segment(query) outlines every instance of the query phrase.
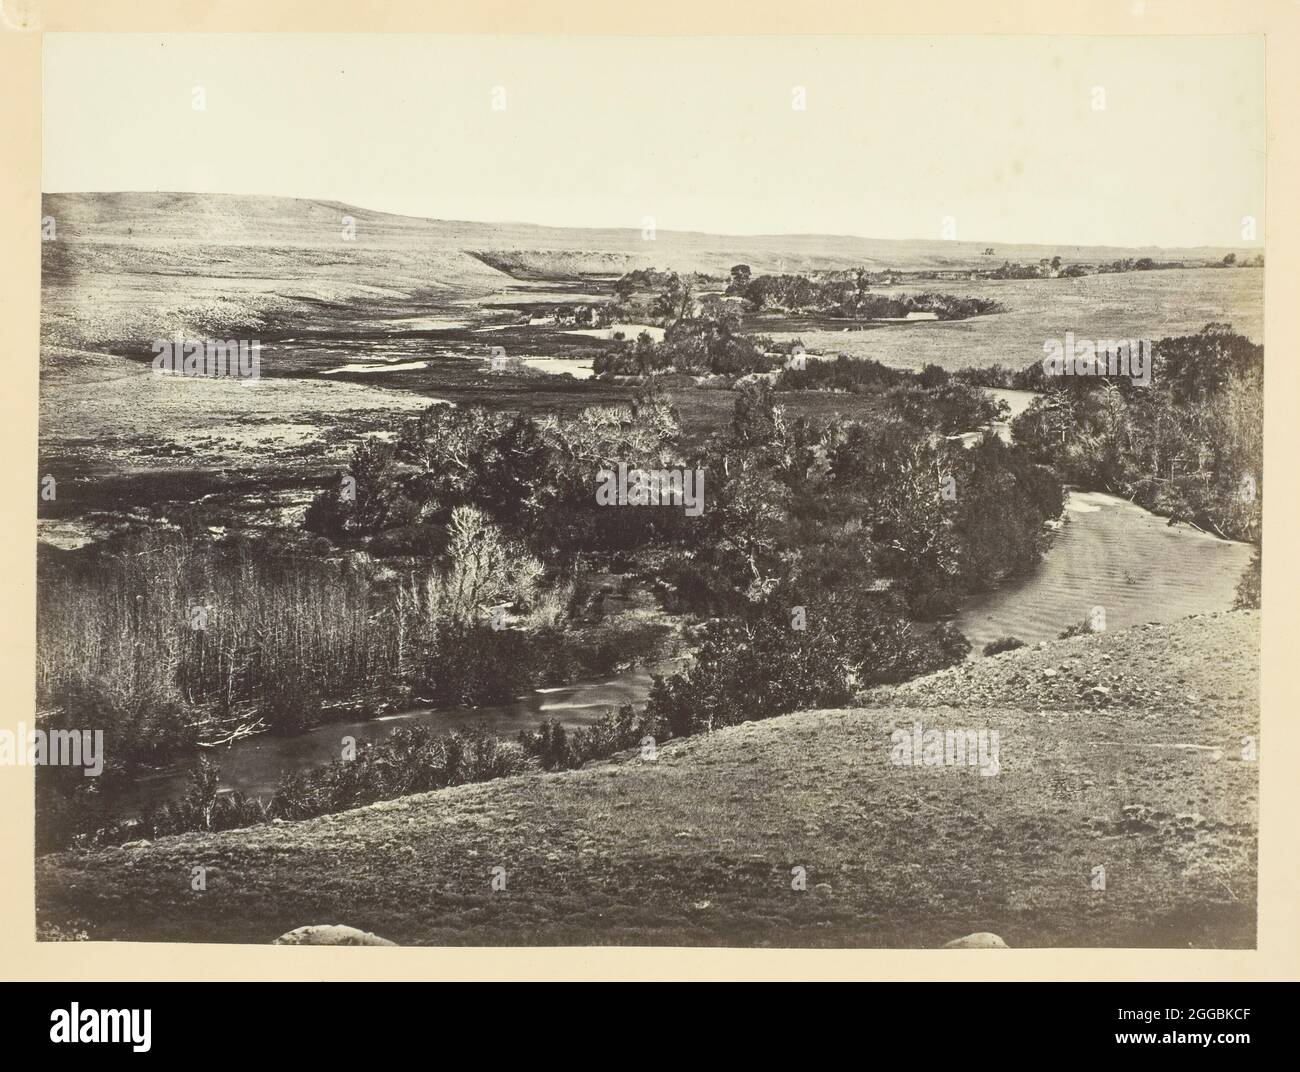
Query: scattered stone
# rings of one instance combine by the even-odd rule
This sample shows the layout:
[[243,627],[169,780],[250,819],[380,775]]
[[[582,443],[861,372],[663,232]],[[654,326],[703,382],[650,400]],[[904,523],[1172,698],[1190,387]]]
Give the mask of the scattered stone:
[[1152,816],[1144,805],[1126,805],[1122,809],[1122,818],[1119,824],[1120,832],[1129,834],[1154,832],[1156,828],[1151,820]]
[[368,932],[344,925],[311,925],[301,927],[286,933],[274,940],[273,944],[280,945],[371,946],[396,946],[396,943]]

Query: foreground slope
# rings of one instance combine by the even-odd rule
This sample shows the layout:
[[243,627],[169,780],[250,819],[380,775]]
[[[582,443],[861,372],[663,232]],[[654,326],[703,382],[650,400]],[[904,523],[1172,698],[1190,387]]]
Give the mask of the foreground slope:
[[[1257,734],[1259,620],[1255,612],[1238,612],[1069,640],[1011,653],[869,698],[870,707],[797,714],[667,744],[652,763],[633,753],[574,773],[532,775],[422,795],[309,821],[38,859],[37,909],[41,922],[107,939],[265,942],[304,924],[346,923],[405,944],[698,944],[932,947],[973,931],[995,931],[1012,946],[1250,947],[1255,941],[1257,767],[1241,757],[1241,738]],[[1001,773],[988,778],[973,768],[893,766],[890,733],[919,721],[927,728],[999,730]],[[207,868],[207,891],[191,891],[191,868]],[[806,869],[806,891],[791,889],[794,868]],[[496,868],[504,868],[505,891],[491,889]]]

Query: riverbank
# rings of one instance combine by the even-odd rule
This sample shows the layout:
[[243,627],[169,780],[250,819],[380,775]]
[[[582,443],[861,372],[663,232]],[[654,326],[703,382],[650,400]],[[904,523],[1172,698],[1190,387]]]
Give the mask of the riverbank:
[[[1058,529],[1042,562],[1027,576],[1011,578],[993,592],[970,601],[955,622],[972,643],[972,662],[990,640],[1012,635],[1032,645],[1053,639],[1100,604],[1105,610],[1110,630],[1227,610],[1250,553],[1250,546],[1217,539],[1184,526],[1172,527],[1148,511],[1113,496],[1075,491],[1067,501],[1067,523]],[[443,707],[410,702],[380,710],[376,697],[367,711],[337,709],[313,729],[291,737],[260,732],[217,748],[208,748],[141,775],[121,796],[120,815],[136,817],[185,793],[190,771],[201,755],[219,766],[221,789],[269,800],[285,775],[319,768],[338,758],[342,740],[379,742],[401,725],[426,725],[440,733],[481,728],[509,741],[522,730],[533,731],[545,719],[561,722],[570,730],[590,725],[607,712],[625,704],[643,705],[649,693],[653,673],[670,674],[686,655],[681,619],[666,613],[642,592],[638,598],[610,596],[604,601],[615,612],[609,626],[655,628],[663,635],[652,651],[637,652],[633,665],[555,686],[530,689],[507,702],[476,707]],[[1153,696],[1139,687],[1132,699],[1144,703]],[[1129,656],[1118,648],[1114,653],[1120,667]]]
[[[405,944],[610,944],[936,947],[969,932],[989,930],[1015,946],[1252,947],[1255,933],[1256,767],[1240,759],[1240,737],[1257,733],[1259,614],[1239,612],[1047,644],[979,662],[980,685],[938,675],[904,687],[931,689],[955,706],[924,712],[894,694],[850,710],[807,712],[668,743],[648,762],[639,750],[568,773],[533,774],[415,796],[314,820],[45,857],[37,861],[37,914],[42,923],[104,939],[266,942],[300,925],[342,922]],[[977,769],[895,767],[890,762],[890,734],[918,720],[942,729],[999,730],[1002,773],[983,778]],[[1032,686],[1052,663],[1115,659],[1123,652],[1126,672],[1165,700],[1131,695],[1090,711]],[[191,889],[192,867],[205,867],[207,890]],[[1096,867],[1105,867],[1106,889],[1096,889]]]
[[423,726],[442,734],[480,729],[511,741],[521,730],[534,731],[545,719],[560,722],[569,730],[588,726],[624,704],[642,705],[650,691],[653,673],[668,674],[678,667],[678,659],[668,659],[562,685],[532,689],[508,703],[470,707],[437,708],[422,704],[365,718],[333,720],[291,737],[262,732],[236,741],[226,747],[210,749],[143,775],[122,796],[122,815],[140,816],[152,807],[180,798],[189,784],[189,773],[199,758],[207,758],[219,767],[221,792],[235,791],[269,801],[286,775],[314,770],[340,758],[342,742],[349,739],[358,745],[383,741],[399,726]]
[[1222,539],[1170,521],[1123,498],[1101,492],[1072,490],[1067,493],[1063,523],[1051,534],[1049,546],[1037,565],[1020,578],[1010,578],[993,591],[968,601],[953,622],[970,641],[975,653],[995,639],[1012,636],[1031,644],[1057,638],[1062,631],[1102,608],[1107,631],[1154,622],[1166,622],[1229,609],[1254,550],[1250,544]]

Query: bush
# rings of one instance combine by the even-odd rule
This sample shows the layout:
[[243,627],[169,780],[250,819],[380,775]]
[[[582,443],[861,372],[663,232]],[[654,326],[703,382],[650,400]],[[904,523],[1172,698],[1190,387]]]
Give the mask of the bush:
[[1073,624],[1068,627],[1058,635],[1058,639],[1067,639],[1079,636],[1091,635],[1100,631],[1094,625],[1090,617],[1085,616],[1080,622]]
[[579,764],[591,759],[606,758],[619,752],[637,747],[647,738],[658,738],[664,733],[654,716],[648,712],[638,712],[629,704],[624,704],[615,711],[602,716],[596,723],[576,731],[571,740],[571,753]]
[[1013,636],[1008,636],[993,640],[984,646],[982,650],[984,656],[990,656],[1025,647],[1025,642]]
[[1235,601],[1233,605],[1234,609],[1259,609],[1261,605],[1261,566],[1262,554],[1261,550],[1257,550],[1244,571],[1236,589]]
[[334,761],[327,766],[289,775],[278,786],[267,815],[295,820],[318,816],[419,792],[516,775],[527,771],[532,764],[518,743],[503,741],[481,728],[438,736],[429,726],[398,727],[386,742],[361,744],[354,759]]
[[590,726],[579,728],[569,736],[561,724],[543,721],[536,732],[522,731],[517,739],[525,754],[535,759],[545,770],[577,769],[589,760],[607,758],[617,753],[639,746],[646,737],[657,737],[662,733],[654,717],[646,713],[640,713],[629,703],[603,716]]
[[256,798],[250,799],[237,792],[221,795],[219,791],[220,768],[204,756],[189,772],[189,785],[181,800],[168,803],[145,819],[142,825],[150,837],[193,831],[213,832],[247,826],[266,821],[268,809]]
[[689,670],[666,679],[656,676],[645,711],[674,736],[683,736],[809,708],[841,705],[850,697],[847,663],[841,653],[841,640],[819,621],[804,631],[792,630],[784,617],[764,616],[751,620],[723,619],[708,623],[703,641]]
[[521,731],[518,737],[519,744],[526,754],[535,758],[543,768],[548,770],[563,769],[577,765],[573,760],[564,726],[560,723],[545,719],[539,726],[537,732]]
[[279,678],[269,682],[264,697],[264,718],[273,733],[288,736],[295,735],[316,725],[320,720],[322,698],[318,678],[307,673],[289,672]]
[[496,629],[476,624],[468,626],[446,623],[439,626],[433,648],[423,667],[421,679],[417,687],[439,706],[472,706],[508,702],[523,689],[532,685],[528,639],[516,630]]

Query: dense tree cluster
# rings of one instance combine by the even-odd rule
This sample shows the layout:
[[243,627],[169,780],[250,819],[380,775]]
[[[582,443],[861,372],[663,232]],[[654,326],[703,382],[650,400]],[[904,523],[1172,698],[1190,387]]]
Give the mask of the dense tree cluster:
[[874,292],[869,289],[873,284],[871,273],[859,272],[850,279],[836,277],[822,278],[793,274],[759,275],[738,275],[734,270],[727,294],[744,299],[754,312],[778,312],[864,320],[883,319],[901,319],[915,313],[929,313],[941,320],[956,320],[1001,311],[1001,306],[991,299],[935,293],[893,294]]
[[1157,512],[1227,537],[1255,541],[1260,538],[1263,486],[1263,348],[1221,324],[1211,324],[1195,335],[1162,339],[1154,343],[1150,386],[1134,385],[1127,377],[1075,376],[1044,377],[1027,369],[1024,381],[1037,378],[1044,393],[1013,424],[1015,438],[1068,483],[1117,493]]
[[662,342],[655,343],[645,331],[634,341],[619,339],[594,359],[595,374],[644,375],[671,370],[690,375],[719,375],[736,376],[778,368],[782,359],[780,349],[770,339],[744,333],[740,313],[733,308],[719,307],[716,303],[708,307],[707,314],[674,320],[666,329]]
[[782,370],[775,384],[777,391],[817,390],[881,397],[890,409],[909,422],[944,435],[954,435],[982,428],[1004,415],[1005,409],[979,388],[951,375],[939,365],[928,365],[918,373],[890,368],[872,360],[840,355],[832,360],[808,358],[800,368],[788,367]]
[[731,427],[708,442],[703,463],[717,477],[703,538],[668,571],[682,602],[709,620],[692,668],[658,685],[647,709],[675,732],[723,725],[807,706],[837,704],[861,685],[895,681],[949,664],[965,656],[970,645],[936,620],[954,610],[962,598],[1038,561],[1045,521],[1062,511],[1061,486],[1048,472],[993,436],[968,451],[899,415],[880,424],[834,421],[820,427],[788,417],[764,382],[742,387]]

